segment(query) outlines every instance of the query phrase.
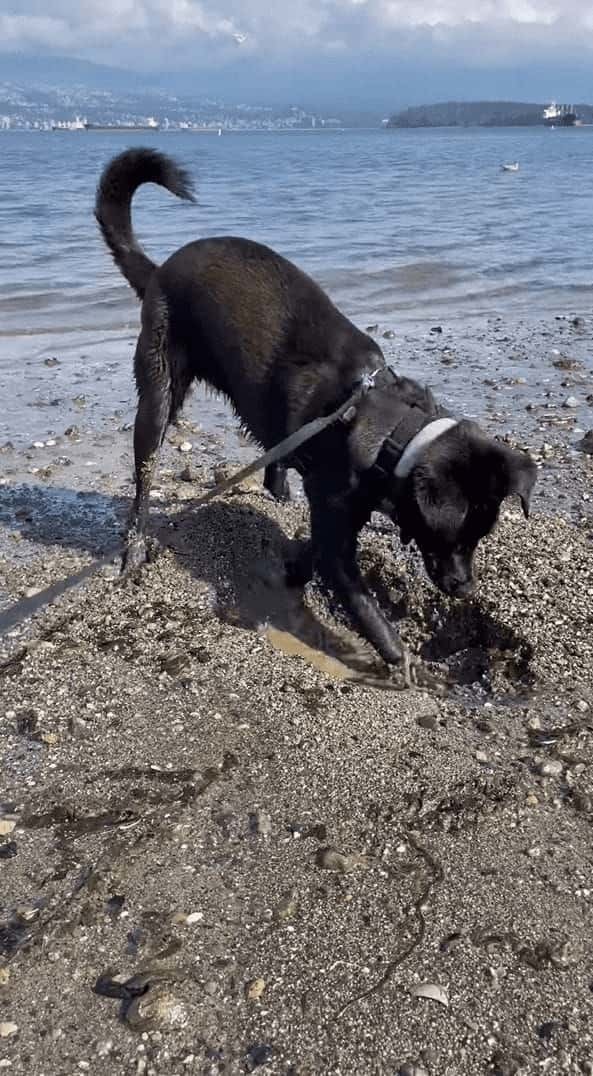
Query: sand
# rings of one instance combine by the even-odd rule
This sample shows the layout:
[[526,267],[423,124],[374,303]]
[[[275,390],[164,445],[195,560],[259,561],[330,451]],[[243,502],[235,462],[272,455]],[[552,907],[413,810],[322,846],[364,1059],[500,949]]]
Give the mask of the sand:
[[[137,580],[120,584],[109,566],[45,606],[43,590],[116,548],[130,493],[129,431],[116,416],[42,438],[43,446],[5,449],[1,509],[0,733],[4,752],[0,816],[0,1063],[8,1072],[38,1076],[145,1073],[393,1074],[468,1076],[484,1073],[592,1073],[593,578],[590,457],[573,449],[588,424],[587,394],[593,392],[590,327],[562,321],[543,326],[548,352],[542,358],[540,337],[507,328],[506,360],[523,348],[514,376],[463,359],[471,339],[396,341],[395,359],[412,344],[440,377],[445,350],[453,354],[447,377],[467,362],[476,399],[488,376],[516,400],[498,431],[531,448],[541,464],[541,480],[531,521],[510,501],[479,555],[479,588],[470,602],[453,603],[429,586],[417,557],[402,551],[391,528],[378,515],[364,534],[360,553],[366,576],[412,649],[452,681],[446,696],[397,690],[380,663],[316,587],[291,593],[283,585],[282,563],[290,542],[308,524],[304,501],[277,506],[256,483],[196,511],[191,502],[211,484],[215,465],[229,454],[227,429],[203,428],[199,407],[170,435],[153,503],[151,526],[163,549]],[[498,422],[485,394],[480,403],[491,429]],[[580,364],[568,372],[554,365],[560,357]],[[243,445],[233,459],[249,459],[254,450]],[[500,326],[485,329],[489,349]]]

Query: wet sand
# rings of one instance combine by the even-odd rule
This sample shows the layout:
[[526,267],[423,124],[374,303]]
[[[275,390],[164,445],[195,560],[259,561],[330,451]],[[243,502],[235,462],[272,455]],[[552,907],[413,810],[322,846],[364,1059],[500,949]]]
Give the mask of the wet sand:
[[500,527],[481,549],[478,593],[465,605],[449,601],[428,585],[416,556],[403,552],[381,516],[364,532],[361,556],[366,575],[411,647],[453,682],[445,698],[397,690],[380,664],[315,587],[292,593],[283,586],[282,559],[308,520],[297,482],[292,506],[277,506],[256,483],[196,511],[191,502],[212,483],[221,461],[246,462],[255,450],[238,439],[223,404],[196,392],[178,429],[171,429],[153,501],[152,524],[163,550],[137,581],[118,584],[109,566],[37,611],[44,589],[115,549],[130,500],[132,395],[126,369],[114,369],[106,392],[87,374],[73,391],[65,356],[48,366],[41,357],[21,403],[28,425],[5,414],[0,495],[0,728],[4,753],[0,819],[0,1064],[18,1074],[133,1073],[394,1073],[466,1076],[482,1073],[592,1073],[593,582],[591,493],[592,459],[574,447],[593,421],[592,325],[569,316],[528,325],[493,320],[469,327],[378,336],[395,367],[429,381],[449,405],[532,450],[542,467],[533,517],[526,525],[516,504],[505,505]]

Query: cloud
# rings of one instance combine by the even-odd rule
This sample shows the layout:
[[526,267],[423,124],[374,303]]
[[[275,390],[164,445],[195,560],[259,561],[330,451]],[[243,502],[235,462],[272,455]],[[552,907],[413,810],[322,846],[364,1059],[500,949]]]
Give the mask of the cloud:
[[[51,7],[46,0],[0,0],[0,51],[21,49],[69,55],[143,71],[195,72],[197,81],[213,72],[227,72],[230,91],[240,87],[282,85],[284,93],[302,93],[303,87],[334,84],[337,98],[349,89],[359,93],[381,83],[381,100],[405,99],[403,80],[421,69],[429,72],[492,69],[509,72],[509,79],[500,80],[508,97],[512,73],[525,75],[524,91],[528,92],[529,65],[539,65],[544,95],[564,92],[558,70],[586,72],[577,85],[593,89],[592,60],[593,47],[593,8],[589,0],[471,0],[395,0],[145,0],[52,0]],[[443,79],[439,85],[444,87],[464,84],[462,79]]]
[[471,30],[491,28],[511,42],[514,31],[529,28],[537,35],[559,28],[563,38],[571,34],[574,42],[593,27],[593,13],[589,0],[472,0],[471,6],[460,0],[276,0],[275,4],[265,0],[84,0],[54,0],[50,9],[47,0],[0,0],[0,41],[4,47],[26,46],[59,47],[98,50],[120,49],[123,40],[132,52],[148,45],[152,53],[164,51],[180,40],[205,50],[244,46],[257,50],[297,51],[314,46],[320,51],[360,47],[361,43],[397,44],[398,34],[432,31],[440,48],[451,38],[466,37]]

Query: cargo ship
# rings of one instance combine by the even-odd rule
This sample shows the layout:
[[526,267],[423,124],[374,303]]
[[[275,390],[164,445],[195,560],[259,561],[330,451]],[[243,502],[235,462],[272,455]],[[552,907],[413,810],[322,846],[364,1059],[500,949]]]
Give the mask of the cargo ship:
[[578,125],[578,117],[572,106],[562,105],[557,105],[554,101],[543,112],[543,120],[546,126],[553,127],[572,127]]
[[159,122],[153,117],[149,117],[145,122],[129,123],[121,123],[105,124],[89,122],[84,122],[84,129],[88,131],[94,131],[126,133],[140,131],[157,131],[161,128]]

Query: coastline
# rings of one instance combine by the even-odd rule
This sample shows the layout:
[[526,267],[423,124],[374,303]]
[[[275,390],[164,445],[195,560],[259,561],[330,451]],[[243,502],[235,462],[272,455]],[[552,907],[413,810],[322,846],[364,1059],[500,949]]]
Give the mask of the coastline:
[[[593,426],[593,326],[587,316],[572,314],[516,324],[489,317],[481,326],[375,331],[394,367],[428,382],[445,402],[533,452],[541,467],[533,518],[526,524],[515,505],[505,506],[500,526],[481,551],[477,597],[462,607],[438,594],[380,519],[363,534],[361,562],[411,647],[447,669],[457,685],[444,699],[393,690],[375,658],[312,588],[305,596],[284,590],[281,563],[288,543],[307,522],[304,501],[276,506],[256,483],[197,512],[191,505],[224,464],[253,459],[222,403],[197,391],[178,429],[170,430],[153,499],[151,525],[166,549],[135,583],[118,586],[107,569],[0,637],[0,725],[4,745],[0,887],[12,913],[0,933],[0,1018],[19,1027],[1,1043],[12,1073],[69,1074],[82,1064],[97,1072],[300,1073],[396,1072],[412,1062],[439,1076],[537,1070],[552,1057],[557,1071],[590,1072],[591,937],[590,838],[593,819],[593,580],[591,490],[593,459],[574,449],[582,433]],[[80,366],[76,382],[58,354],[56,364],[39,366],[40,390],[20,403],[34,433],[0,454],[0,613],[115,547],[131,494],[131,375],[97,384],[91,367]],[[144,998],[95,994],[93,987],[105,973],[119,982],[143,975]],[[445,989],[448,1005],[411,993],[422,982]]]

